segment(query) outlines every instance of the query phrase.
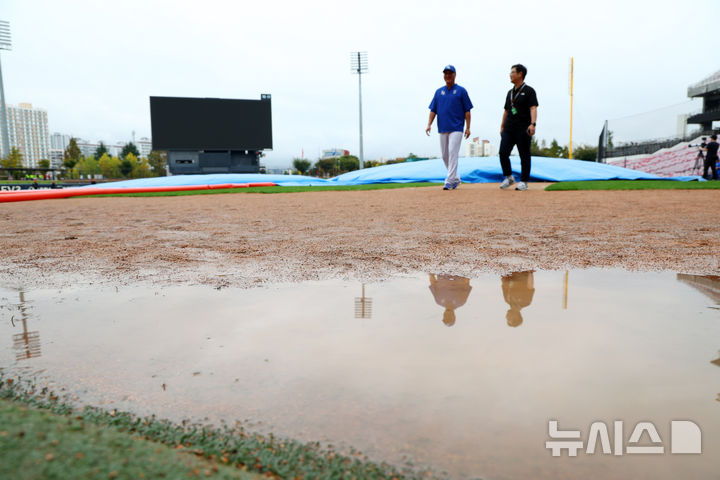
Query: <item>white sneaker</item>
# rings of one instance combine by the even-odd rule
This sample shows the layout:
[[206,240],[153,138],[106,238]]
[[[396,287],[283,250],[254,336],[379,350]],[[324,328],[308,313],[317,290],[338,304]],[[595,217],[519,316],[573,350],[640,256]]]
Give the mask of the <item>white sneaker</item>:
[[503,181],[500,186],[501,189],[506,189],[510,187],[511,185],[515,183],[515,180],[513,175],[511,175],[506,177]]
[[515,189],[515,190],[522,191],[528,190],[528,187],[526,182],[521,182],[523,181],[519,182]]

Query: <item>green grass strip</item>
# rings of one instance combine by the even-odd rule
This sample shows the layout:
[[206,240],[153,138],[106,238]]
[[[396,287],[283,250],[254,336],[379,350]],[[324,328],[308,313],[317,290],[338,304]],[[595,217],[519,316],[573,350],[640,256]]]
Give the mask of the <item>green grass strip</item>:
[[560,182],[549,185],[544,190],[549,191],[591,190],[660,190],[679,189],[683,190],[698,189],[720,189],[720,181],[709,181],[705,182],[693,181],[686,182],[682,181],[664,180],[606,180],[604,181],[584,181]]
[[254,479],[258,477],[246,473],[269,475],[276,478],[398,480],[430,480],[436,478],[428,472],[415,471],[410,463],[401,470],[387,464],[372,462],[355,450],[343,454],[317,443],[302,443],[294,440],[249,432],[239,423],[214,427],[187,422],[175,423],[150,417],[141,418],[126,412],[108,411],[94,407],[76,410],[47,388],[16,378],[9,378],[0,372],[0,478],[44,478],[48,479],[83,478],[99,479],[118,478],[180,478],[195,477]]
[[260,474],[247,473],[234,467],[211,461],[187,451],[173,449],[166,445],[140,439],[114,428],[105,428],[87,421],[82,417],[65,416],[30,407],[5,399],[0,399],[0,478],[11,479],[57,479],[86,478],[95,479],[184,478],[198,476],[220,479],[260,480]]
[[224,189],[214,189],[183,191],[169,192],[154,192],[122,194],[92,195],[86,197],[141,197],[174,196],[201,195],[233,193],[261,193],[265,194],[286,193],[311,192],[334,191],[355,191],[389,189],[420,187],[441,186],[443,183],[420,182],[415,183],[390,183],[359,185],[341,186],[337,185],[325,186],[287,186],[259,187]]

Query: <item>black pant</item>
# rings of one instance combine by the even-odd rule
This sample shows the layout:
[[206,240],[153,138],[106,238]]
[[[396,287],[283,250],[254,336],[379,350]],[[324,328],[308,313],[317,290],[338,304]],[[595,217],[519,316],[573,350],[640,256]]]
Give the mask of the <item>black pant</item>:
[[531,137],[526,130],[514,130],[504,129],[501,135],[501,142],[499,152],[500,161],[504,177],[512,174],[511,164],[509,157],[513,147],[517,145],[518,150],[521,160],[521,176],[520,181],[525,182],[529,182],[531,167],[531,157],[530,153]]
[[704,163],[703,174],[703,178],[707,178],[708,168],[710,168],[712,173],[712,179],[717,181],[718,177],[716,166],[717,158],[705,158]]

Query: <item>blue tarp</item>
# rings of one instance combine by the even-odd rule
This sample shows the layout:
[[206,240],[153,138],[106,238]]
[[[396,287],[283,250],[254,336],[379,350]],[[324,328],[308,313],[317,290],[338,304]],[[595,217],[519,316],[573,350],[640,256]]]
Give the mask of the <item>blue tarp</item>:
[[329,180],[320,178],[297,175],[244,174],[201,174],[199,175],[178,175],[163,177],[155,177],[104,183],[97,184],[91,186],[100,188],[107,187],[114,188],[137,187],[174,186],[201,185],[209,185],[229,183],[248,183],[271,182],[285,186],[295,186],[326,185],[330,184]]
[[[354,185],[380,183],[443,182],[447,173],[442,159],[431,159],[422,161],[399,163],[349,172],[330,179],[293,175],[235,174],[179,175],[167,177],[157,177],[98,184],[94,187],[125,187],[207,185],[226,183],[272,182],[284,186]],[[543,157],[532,157],[531,181],[557,182],[568,181],[658,179],[675,180],[697,180],[701,177],[677,177],[670,179],[639,171],[600,163]],[[503,178],[498,157],[459,158],[458,172],[463,183],[485,183],[500,182]],[[518,157],[511,157],[512,172],[518,179],[520,174],[520,161]]]
[[[552,182],[567,181],[623,179],[627,180],[642,179],[658,179],[662,177],[638,171],[592,162],[540,157],[532,157],[531,181],[548,181]],[[401,163],[350,172],[329,180],[337,184],[396,183],[429,181],[434,182],[443,182],[448,172],[441,158],[409,163]],[[498,157],[459,158],[458,173],[463,183],[483,183],[500,182],[503,178]],[[520,160],[516,157],[511,159],[511,164],[514,175],[519,179],[520,171]]]

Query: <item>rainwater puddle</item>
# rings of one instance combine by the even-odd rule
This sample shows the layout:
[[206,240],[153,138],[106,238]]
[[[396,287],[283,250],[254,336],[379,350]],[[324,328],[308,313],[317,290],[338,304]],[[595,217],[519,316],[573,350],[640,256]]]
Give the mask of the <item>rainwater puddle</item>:
[[[719,478],[720,455],[720,278],[663,273],[630,273],[608,269],[561,272],[521,272],[503,278],[489,274],[474,279],[424,274],[372,284],[331,281],[275,286],[247,290],[200,287],[40,290],[0,287],[0,366],[7,373],[31,376],[64,388],[85,403],[174,419],[247,420],[258,430],[357,448],[375,459],[426,466],[455,478],[516,479],[599,478]],[[702,429],[702,454],[671,454],[671,421],[690,420]],[[552,457],[548,421],[557,420],[560,431],[578,430],[583,447],[573,456]],[[586,452],[590,427],[595,422],[606,424],[612,453],[603,454],[599,436],[594,455]],[[643,421],[656,427],[660,443],[646,430],[637,442],[631,443],[634,428]],[[663,454],[632,454],[626,449],[634,445],[663,446]],[[616,437],[615,421],[623,421],[623,431]]]

